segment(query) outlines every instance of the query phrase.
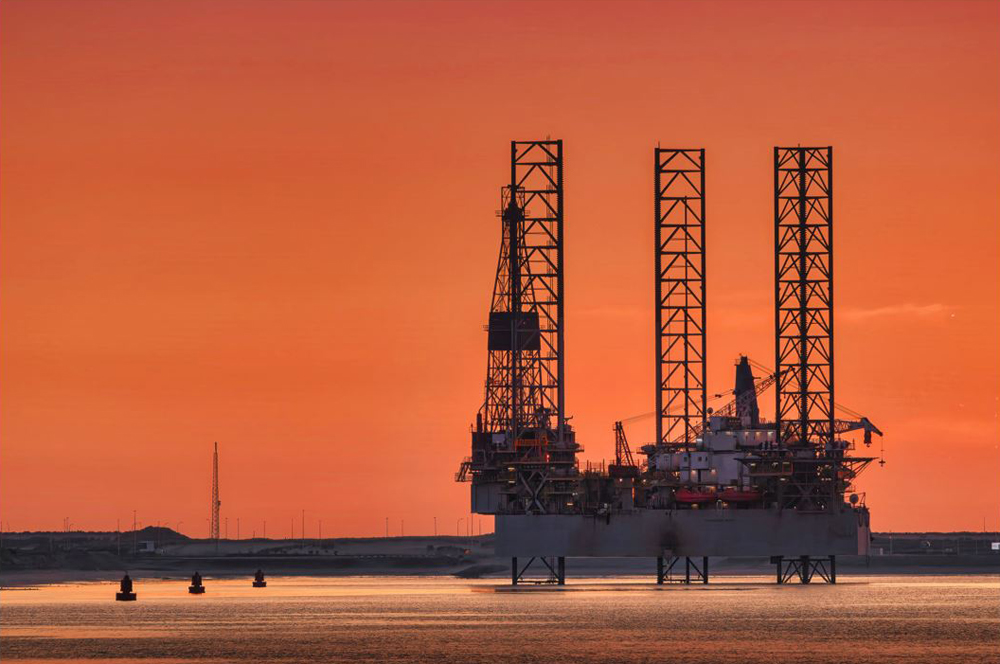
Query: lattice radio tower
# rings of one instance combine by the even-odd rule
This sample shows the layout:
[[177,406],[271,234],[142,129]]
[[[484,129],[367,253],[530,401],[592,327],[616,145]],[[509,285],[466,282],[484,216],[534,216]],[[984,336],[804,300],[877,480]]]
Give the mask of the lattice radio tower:
[[218,463],[218,445],[216,441],[214,448],[213,459],[212,492],[211,501],[211,530],[210,537],[218,543],[220,536],[220,510],[221,502],[219,498]]

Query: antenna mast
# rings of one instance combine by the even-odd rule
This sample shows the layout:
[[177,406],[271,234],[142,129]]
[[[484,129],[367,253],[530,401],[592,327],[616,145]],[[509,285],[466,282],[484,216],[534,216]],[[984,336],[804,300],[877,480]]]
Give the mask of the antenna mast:
[[210,536],[216,543],[217,548],[220,535],[220,510],[221,502],[219,498],[218,467],[218,445],[216,441],[214,446],[213,461],[212,489],[211,506],[211,531]]

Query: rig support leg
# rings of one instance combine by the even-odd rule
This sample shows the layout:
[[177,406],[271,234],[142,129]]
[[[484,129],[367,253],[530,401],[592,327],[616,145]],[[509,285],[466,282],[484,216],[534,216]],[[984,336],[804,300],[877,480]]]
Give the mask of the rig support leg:
[[557,585],[565,585],[565,557],[561,556],[557,560]]
[[776,580],[778,584],[786,584],[791,582],[797,577],[802,584],[808,584],[817,577],[821,578],[825,583],[836,584],[836,564],[835,555],[816,558],[807,555],[803,555],[786,560],[781,556],[772,556],[770,561],[776,565]]
[[657,558],[657,584],[661,586],[664,582],[664,558],[661,556]]
[[813,571],[810,556],[800,556],[800,563],[799,574],[801,583],[806,584],[811,582]]
[[511,585],[515,587],[518,583],[518,566],[517,557],[512,557],[511,562]]
[[691,584],[691,562],[690,558],[686,556],[685,559],[685,584]]
[[702,570],[703,584],[709,584],[709,559],[707,556],[703,556],[703,566]]

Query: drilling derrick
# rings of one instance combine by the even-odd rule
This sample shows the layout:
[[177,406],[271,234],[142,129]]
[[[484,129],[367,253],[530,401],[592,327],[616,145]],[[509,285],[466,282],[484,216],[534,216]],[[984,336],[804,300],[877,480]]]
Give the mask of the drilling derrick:
[[655,148],[655,224],[656,412],[657,445],[691,446],[703,424],[706,412],[705,237],[705,149],[667,149]]
[[502,242],[488,325],[488,361],[485,404],[483,408],[482,419],[488,429],[503,432],[513,440],[524,439],[529,429],[546,426],[549,400],[545,400],[541,377],[542,352],[540,318],[537,310],[525,309],[525,301],[532,302],[535,294],[524,284],[525,252],[525,214],[524,193],[506,185],[501,191]]
[[459,471],[460,478],[473,476],[473,510],[480,513],[555,513],[573,510],[577,473],[575,436],[564,415],[563,220],[562,141],[511,142],[510,183],[501,189],[501,244],[488,327],[488,359],[485,402],[477,417],[471,456]]

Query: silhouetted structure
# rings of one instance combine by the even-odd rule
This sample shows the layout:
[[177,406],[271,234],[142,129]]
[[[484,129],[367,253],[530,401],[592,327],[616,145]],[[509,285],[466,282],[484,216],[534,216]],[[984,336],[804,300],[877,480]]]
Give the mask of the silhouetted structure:
[[126,573],[120,581],[120,589],[116,596],[116,601],[135,601],[137,598],[137,594],[133,590],[133,582],[129,575]]
[[832,233],[833,211],[832,148],[775,148],[775,355],[777,359],[776,420],[778,424],[778,443],[786,447],[831,446],[834,434],[833,317],[833,285],[832,276],[833,254]]
[[201,594],[205,593],[205,588],[203,584],[202,577],[199,572],[196,571],[192,577],[191,584],[188,589],[190,594]]
[[745,356],[741,356],[736,366],[733,408],[735,417],[739,418],[739,424],[743,429],[760,429],[760,415],[757,397],[757,388],[749,359]]
[[472,470],[477,476],[491,478],[474,491],[474,509],[491,512],[502,504],[515,504],[525,513],[551,513],[572,500],[578,445],[564,412],[563,315],[563,230],[562,141],[511,142],[510,182],[501,191],[501,247],[488,324],[488,362],[485,399],[472,438],[473,455],[463,464],[462,475]]
[[256,573],[253,581],[252,586],[256,588],[263,588],[267,585],[264,574],[261,569],[258,569]]
[[655,279],[656,417],[657,444],[692,447],[706,411],[706,362],[705,213],[705,149],[656,149],[654,153],[655,215]]
[[[869,544],[869,511],[851,487],[855,477],[874,459],[852,456],[853,445],[840,434],[863,429],[866,446],[879,431],[867,419],[850,410],[851,421],[835,418],[833,397],[832,148],[775,148],[775,370],[742,357],[738,359],[732,401],[716,411],[708,410],[706,389],[705,150],[658,148],[654,149],[656,440],[638,450],[645,459],[635,464],[621,421],[615,425],[615,464],[580,470],[575,454],[581,449],[565,416],[563,334],[563,179],[562,141],[512,142],[510,183],[501,190],[501,247],[488,324],[488,365],[485,402],[475,419],[471,456],[462,463],[456,479],[472,481],[472,511],[495,515],[497,553],[512,558],[512,584],[522,582],[526,569],[539,560],[558,584],[565,581],[565,556],[648,556],[657,558],[657,582],[667,581],[683,561],[683,582],[709,582],[709,556],[771,556],[781,583],[796,578],[807,584],[815,575],[835,583],[835,554],[866,554]],[[770,423],[761,418],[757,396],[777,384],[777,419]]]
[[488,364],[484,405],[478,413],[472,439],[472,455],[461,465],[459,479],[474,474],[473,510],[488,514],[510,507],[523,514],[552,514],[573,508],[578,474],[576,454],[581,451],[565,412],[563,252],[563,143],[559,140],[511,142],[509,183],[501,189],[501,245],[488,325]]
[[220,511],[221,503],[219,495],[218,456],[218,443],[214,443],[213,464],[211,506],[211,529],[210,537],[216,542],[216,551],[218,551],[218,544],[220,536]]

